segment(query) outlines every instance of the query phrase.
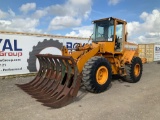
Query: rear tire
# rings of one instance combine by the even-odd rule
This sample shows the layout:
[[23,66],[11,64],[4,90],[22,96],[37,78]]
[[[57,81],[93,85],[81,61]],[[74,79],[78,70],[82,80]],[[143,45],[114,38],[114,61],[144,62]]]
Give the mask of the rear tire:
[[131,64],[127,64],[125,67],[125,68],[127,74],[124,78],[124,80],[131,83],[135,83],[139,81],[142,75],[143,66],[142,63],[141,59],[138,57],[134,57],[131,62]]
[[84,85],[88,91],[95,93],[97,93],[104,92],[108,87],[111,82],[111,80],[112,76],[110,63],[108,62],[106,58],[99,56],[95,56],[93,57],[89,60],[86,63],[83,68],[82,74],[83,74],[82,80]]

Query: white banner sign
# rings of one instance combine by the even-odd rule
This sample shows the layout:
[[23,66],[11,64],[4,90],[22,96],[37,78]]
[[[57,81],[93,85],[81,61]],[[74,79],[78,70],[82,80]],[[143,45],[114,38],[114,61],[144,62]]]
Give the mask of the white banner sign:
[[76,43],[80,43],[83,45],[89,42],[88,41],[87,39],[82,39],[74,38],[76,39],[70,38],[63,38],[65,37],[59,38],[61,37],[56,38],[42,37],[30,36],[18,35],[14,35],[0,34],[0,76],[9,75],[19,74],[23,74],[37,71],[37,66],[38,62],[35,56],[37,54],[43,54],[47,53],[54,54],[61,54],[61,49],[63,45],[67,47],[68,48],[73,48],[78,44]]
[[154,45],[154,61],[159,61],[160,59],[160,45]]

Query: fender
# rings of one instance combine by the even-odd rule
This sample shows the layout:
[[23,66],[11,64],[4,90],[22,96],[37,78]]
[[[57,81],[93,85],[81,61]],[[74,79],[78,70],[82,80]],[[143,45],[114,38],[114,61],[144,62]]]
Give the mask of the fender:
[[121,65],[124,65],[126,63],[131,63],[132,58],[135,56],[136,51],[134,50],[124,50],[124,53],[121,59]]

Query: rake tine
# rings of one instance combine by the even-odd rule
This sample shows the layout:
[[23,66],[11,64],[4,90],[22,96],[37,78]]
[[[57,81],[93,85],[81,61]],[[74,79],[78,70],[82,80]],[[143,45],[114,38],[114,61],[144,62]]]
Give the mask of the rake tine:
[[[41,64],[39,65],[43,67],[43,69],[42,73],[43,73],[39,79],[35,82],[25,87],[22,87],[22,89],[28,91],[26,90],[31,90],[32,89],[36,86],[40,84],[48,73],[48,71],[43,58],[43,55],[39,56],[38,55],[39,61]],[[41,70],[41,69],[40,68],[40,70]]]
[[46,83],[41,89],[35,90],[38,92],[33,93],[33,97],[37,98],[35,97],[37,96],[41,96],[42,95],[49,90],[52,84],[54,84],[55,80],[55,79],[57,72],[54,71],[54,69],[55,63],[51,60],[53,59],[48,58],[48,57],[47,55],[46,60],[47,58],[50,64],[48,64],[49,69],[51,69],[51,74],[49,78],[48,77],[48,82],[46,82]]
[[38,80],[39,82],[39,79],[43,76],[45,69],[42,64],[41,60],[39,59],[41,59],[38,55],[37,57],[39,61],[40,65],[40,66],[39,70],[36,76],[33,80],[28,83],[24,84],[16,84],[18,87],[23,88],[27,87],[31,85],[34,85]]
[[59,85],[59,84],[63,84],[64,80],[63,78],[65,77],[65,72],[64,72],[66,68],[65,67],[63,61],[59,59],[59,63],[57,59],[58,58],[54,58],[54,60],[56,64],[57,68],[57,70],[56,68],[57,73],[59,68],[61,70],[60,75],[61,73],[60,80],[58,80],[60,79],[56,80],[56,84],[53,85],[56,85],[51,87],[53,87],[52,90],[51,89],[49,93],[45,95],[40,97],[38,100],[39,101],[45,101],[45,100],[50,98],[52,95],[53,94],[57,94],[57,92],[58,94],[57,89],[63,89],[62,85],[60,88]]
[[47,90],[44,92],[47,94],[40,93],[35,96],[32,96],[38,99],[47,98],[45,97],[50,96],[51,93],[56,89],[58,85],[61,80],[60,80],[62,77],[61,70],[62,72],[62,66],[60,66],[60,63],[56,60],[58,59],[54,58],[54,62],[52,56],[47,56],[49,57],[52,64],[52,65],[56,66],[55,69],[55,73],[54,71],[55,75],[55,79],[50,83],[52,84],[49,84]]
[[53,101],[48,103],[44,103],[43,105],[50,107],[58,108],[66,105],[73,101],[74,97],[76,97],[80,86],[81,82],[82,75],[76,75],[77,72],[78,74],[78,70],[74,61],[71,59],[72,63],[72,64],[74,67],[74,74],[73,72],[74,78],[72,75],[72,77],[68,83],[65,87],[62,93]]
[[68,83],[71,78],[71,73],[72,69],[68,61],[68,59],[66,60],[65,61],[67,69],[67,78],[65,82],[66,83],[62,83],[61,81],[61,85],[60,83],[58,87],[56,90],[57,91],[55,91],[51,94],[50,98],[49,98],[42,100],[41,101],[41,102],[46,103],[54,102],[56,100],[56,96],[57,98],[61,93],[65,87],[67,85],[65,84],[69,84]]
[[51,76],[53,71],[51,67],[50,62],[48,59],[49,58],[44,57],[45,62],[47,65],[47,71],[46,75],[44,79],[39,85],[35,87],[35,89],[28,90],[32,92],[30,93],[31,95],[36,93],[37,92],[41,91],[49,82]]
[[43,76],[39,79],[40,80],[31,85],[27,87],[23,88],[22,89],[27,92],[27,91],[31,91],[35,89],[44,82],[47,76],[49,75],[50,71],[51,70],[47,69],[47,65],[46,67],[44,59],[41,55],[41,63],[43,60],[43,66],[45,69]]

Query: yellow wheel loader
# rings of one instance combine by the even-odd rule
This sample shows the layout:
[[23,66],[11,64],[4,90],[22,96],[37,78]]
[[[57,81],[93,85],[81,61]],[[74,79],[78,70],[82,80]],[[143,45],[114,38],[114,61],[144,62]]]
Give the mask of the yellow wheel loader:
[[83,46],[80,44],[77,45],[75,49],[69,50],[63,45],[62,51],[62,55],[40,54],[36,55],[40,63],[40,67],[39,71],[34,79],[30,82],[22,85],[17,85],[31,95],[39,101],[43,103],[43,105],[55,108],[58,108],[66,105],[73,101],[77,94],[81,84],[85,86],[88,91],[95,93],[99,93],[103,92],[107,89],[110,84],[112,79],[112,75],[117,75],[121,76],[124,80],[128,82],[135,83],[139,81],[141,77],[142,73],[142,60],[138,56],[138,46],[135,44],[127,42],[127,35],[126,26],[127,22],[113,17],[108,17],[110,18],[106,18],[93,21],[94,27],[92,38],[92,43],[89,43]]

